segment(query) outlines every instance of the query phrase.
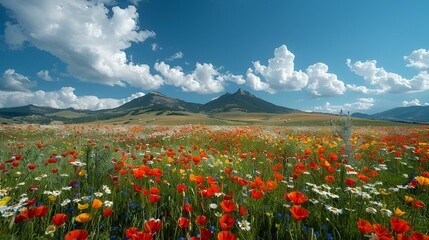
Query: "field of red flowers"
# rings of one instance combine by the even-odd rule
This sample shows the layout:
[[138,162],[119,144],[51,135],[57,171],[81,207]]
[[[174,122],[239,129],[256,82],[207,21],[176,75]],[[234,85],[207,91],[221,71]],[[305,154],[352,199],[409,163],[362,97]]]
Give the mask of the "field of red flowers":
[[77,125],[51,126],[24,125],[20,126],[2,126],[0,136],[0,239],[247,239],[429,239],[429,162],[429,127],[400,127],[354,128],[350,136],[332,128],[314,128],[191,126],[158,127]]

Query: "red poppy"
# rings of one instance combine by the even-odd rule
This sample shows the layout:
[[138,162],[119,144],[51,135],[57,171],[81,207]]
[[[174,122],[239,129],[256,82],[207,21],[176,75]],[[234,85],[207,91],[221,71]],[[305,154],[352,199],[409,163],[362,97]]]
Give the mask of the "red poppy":
[[355,184],[357,182],[355,180],[347,178],[345,181],[345,182],[347,186],[351,186]]
[[397,234],[397,240],[414,240],[413,237],[401,234]]
[[47,214],[49,209],[47,206],[40,206],[36,208],[36,211],[35,216],[39,218],[40,218]]
[[237,240],[237,236],[232,233],[233,232],[227,231],[222,231],[218,233],[218,240]]
[[263,197],[263,195],[264,195],[262,191],[255,189],[254,188],[251,192],[251,196],[255,199],[259,199]]
[[187,213],[189,213],[193,211],[193,209],[191,205],[192,204],[186,203],[185,203],[183,207],[183,211]]
[[152,204],[153,204],[159,201],[161,197],[159,195],[151,194],[150,195],[149,199]]
[[239,208],[239,214],[242,215],[247,215],[248,214],[248,210],[245,206],[241,205]]
[[86,240],[89,234],[88,233],[86,230],[78,229],[76,230],[74,230],[67,233],[65,237],[65,240]]
[[31,170],[36,168],[38,166],[36,164],[32,163],[30,164],[28,164],[28,168],[31,169]]
[[145,232],[141,231],[140,231],[130,237],[132,238],[130,239],[135,240],[153,240],[153,235],[150,233]]
[[412,201],[412,205],[417,208],[423,208],[425,205],[422,201],[416,200],[415,199]]
[[109,209],[105,209],[103,212],[103,215],[106,217],[110,216],[113,212],[112,209],[108,208]]
[[200,240],[207,240],[211,238],[212,234],[212,233],[209,229],[205,228],[202,228],[200,231]]
[[57,173],[58,172],[58,168],[52,168],[51,171],[53,173]]
[[295,191],[288,194],[287,197],[290,201],[294,202],[295,205],[299,205],[307,201],[308,201],[308,197],[306,196],[302,193],[298,191]]
[[410,224],[406,221],[402,219],[394,217],[391,217],[390,220],[391,226],[393,230],[397,233],[403,233],[407,231],[411,230],[411,228]]
[[411,234],[413,238],[413,240],[429,240],[429,235],[424,234],[417,232],[412,232]]
[[234,217],[231,216],[227,214],[224,214],[219,220],[221,228],[224,229],[229,229],[234,225],[235,221]]
[[125,233],[125,235],[127,238],[128,239],[130,238],[138,232],[138,229],[135,227],[130,227],[132,228],[128,228]]
[[144,228],[147,232],[152,233],[158,232],[162,227],[162,221],[159,219],[150,218],[144,225]]
[[187,188],[185,184],[178,184],[177,187],[177,191],[180,193],[184,192],[186,189]]
[[236,209],[236,205],[233,201],[229,200],[224,200],[220,205],[225,213],[230,213],[235,211]]
[[58,213],[60,214],[56,214],[52,217],[52,221],[54,225],[59,226],[63,224],[67,219],[67,215],[62,213]]
[[207,218],[205,215],[200,215],[196,217],[195,221],[197,225],[201,226],[206,224],[208,219]]
[[393,240],[393,236],[391,232],[385,227],[379,224],[374,224],[373,227],[376,234],[379,239],[388,240],[392,239]]
[[289,209],[295,219],[298,221],[305,219],[308,216],[309,212],[308,210],[300,206],[296,205],[293,206],[293,207]]
[[182,217],[180,218],[179,218],[178,222],[178,226],[181,228],[188,228],[190,222],[188,218]]
[[326,176],[325,179],[326,181],[331,183],[335,181],[335,180],[334,176],[330,175]]
[[358,224],[358,228],[360,232],[365,233],[371,232],[373,231],[373,227],[370,222],[367,221],[363,219],[359,219],[357,223]]

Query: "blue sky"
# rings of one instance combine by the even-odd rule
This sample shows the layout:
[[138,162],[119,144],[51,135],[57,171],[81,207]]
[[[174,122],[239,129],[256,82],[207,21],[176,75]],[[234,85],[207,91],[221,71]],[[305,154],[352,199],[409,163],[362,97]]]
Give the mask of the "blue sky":
[[352,112],[374,113],[400,106],[429,105],[429,33],[427,29],[429,1],[415,1],[335,1],[305,0],[301,1],[211,0],[130,0],[126,1],[100,0],[87,1],[81,0],[0,0],[0,101],[0,108],[31,104],[63,108],[71,107],[85,109],[112,108],[152,91],[159,91],[169,96],[193,102],[204,103],[227,92],[234,92],[240,87],[264,99],[279,105],[302,110],[338,113],[340,109]]

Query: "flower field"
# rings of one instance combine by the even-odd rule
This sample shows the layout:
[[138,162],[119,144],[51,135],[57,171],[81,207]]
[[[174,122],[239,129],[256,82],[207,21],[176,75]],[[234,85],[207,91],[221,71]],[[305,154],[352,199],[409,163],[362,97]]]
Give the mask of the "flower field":
[[20,126],[1,126],[0,139],[0,239],[227,239],[429,239],[429,142],[429,128],[424,126],[400,127],[355,128],[349,135],[344,130],[331,128],[285,127],[156,126],[151,127],[127,126],[79,125],[51,126],[24,125]]

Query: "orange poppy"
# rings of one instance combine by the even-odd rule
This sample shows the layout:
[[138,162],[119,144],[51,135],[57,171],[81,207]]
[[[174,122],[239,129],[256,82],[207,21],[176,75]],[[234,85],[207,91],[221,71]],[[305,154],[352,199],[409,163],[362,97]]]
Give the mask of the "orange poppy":
[[224,214],[219,220],[220,225],[222,229],[229,229],[234,225],[235,221],[234,217],[231,216],[227,214]]
[[295,219],[298,221],[305,219],[308,216],[309,212],[308,210],[300,206],[296,205],[293,206],[293,207],[289,209]]
[[227,231],[222,231],[218,233],[218,240],[237,240],[237,236],[232,233],[233,232]]
[[367,221],[363,219],[359,219],[357,223],[358,224],[358,228],[360,232],[365,233],[371,232],[373,231],[373,227],[370,222]]
[[102,201],[96,198],[94,200],[93,198],[92,204],[92,208],[96,209],[100,208],[103,204]]
[[78,229],[76,230],[74,230],[67,233],[65,237],[65,240],[86,240],[89,234],[88,233],[86,230]]
[[63,224],[66,220],[67,219],[67,215],[62,213],[58,213],[60,214],[56,214],[52,217],[52,221],[54,225],[59,226]]
[[325,177],[325,180],[331,183],[335,181],[335,180],[334,176],[330,175],[329,175]]
[[423,186],[425,186],[429,185],[429,178],[427,177],[421,176],[417,176],[416,178],[419,184]]
[[299,205],[307,201],[308,201],[308,197],[306,196],[302,193],[298,191],[295,191],[288,194],[287,197],[290,201],[294,202],[295,205]]
[[233,201],[229,200],[224,200],[220,205],[225,213],[230,213],[235,211],[237,207],[236,208],[236,204]]
[[391,226],[393,230],[397,233],[403,233],[407,231],[411,230],[411,228],[410,224],[406,221],[402,219],[394,217],[391,217],[390,220]]
[[85,223],[91,220],[92,218],[91,214],[87,213],[82,213],[77,216],[75,218],[76,221],[81,223]]

